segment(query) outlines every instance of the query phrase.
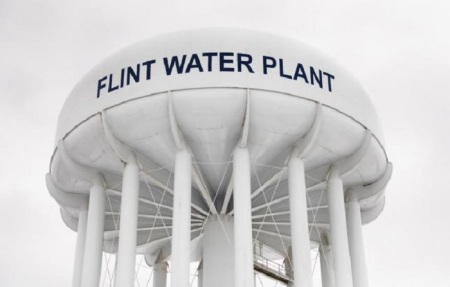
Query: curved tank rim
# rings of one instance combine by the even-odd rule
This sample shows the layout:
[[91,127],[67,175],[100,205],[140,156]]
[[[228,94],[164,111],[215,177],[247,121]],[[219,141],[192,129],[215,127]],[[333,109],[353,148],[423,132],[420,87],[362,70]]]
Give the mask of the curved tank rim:
[[[356,104],[369,110],[370,116],[367,112],[356,115],[352,114],[351,117],[356,118],[375,133],[380,142],[384,141],[378,117],[369,95],[352,73],[342,65],[315,47],[286,35],[252,29],[229,27],[215,27],[213,28],[201,28],[181,30],[157,35],[122,48],[100,61],[81,78],[67,97],[59,115],[56,137],[56,141],[63,138],[66,133],[84,119],[106,108],[111,107],[131,99],[172,90],[203,88],[235,87],[268,90],[285,93],[304,98],[313,99],[317,97],[316,101],[326,104],[347,114],[354,113],[355,107],[341,107],[339,102],[345,102],[348,96],[351,103],[355,97],[364,101]],[[203,76],[196,74],[183,83],[175,85],[171,79],[163,78],[156,79],[157,83],[151,87],[145,86],[140,83],[136,88],[131,91],[126,92],[127,96],[114,94],[114,99],[108,99],[108,103],[100,99],[93,99],[85,95],[90,89],[83,87],[92,84],[99,75],[114,70],[110,66],[119,65],[115,62],[125,61],[134,56],[139,57],[148,48],[155,49],[151,53],[156,54],[161,53],[160,41],[166,41],[194,46],[194,50],[209,46],[205,43],[191,43],[187,38],[196,36],[196,40],[206,33],[223,34],[226,39],[230,37],[246,37],[246,43],[237,43],[241,46],[235,50],[249,46],[250,53],[257,51],[256,44],[284,41],[285,45],[289,44],[291,50],[287,51],[287,48],[269,47],[275,55],[285,53],[290,56],[294,54],[306,54],[305,59],[311,58],[333,68],[342,78],[346,86],[343,92],[337,91],[339,99],[332,99],[321,91],[299,87],[285,87],[286,82],[281,82],[277,79],[268,77],[259,77],[252,80],[236,81],[235,79],[222,81],[222,79],[213,84],[209,82],[195,79]],[[84,112],[80,111],[79,107],[84,100],[88,100],[83,107],[91,110]],[[178,48],[177,51],[182,52],[191,49],[192,47]],[[215,73],[216,77],[227,77],[228,75]],[[349,89],[354,95],[343,95]],[[360,117],[369,118],[366,122]],[[193,84],[189,83],[193,80],[198,81]],[[152,87],[161,84],[158,88]],[[71,121],[70,125],[64,122]],[[270,82],[267,86],[264,82]],[[75,107],[73,98],[77,98],[75,101]],[[78,99],[82,96],[83,100]]]

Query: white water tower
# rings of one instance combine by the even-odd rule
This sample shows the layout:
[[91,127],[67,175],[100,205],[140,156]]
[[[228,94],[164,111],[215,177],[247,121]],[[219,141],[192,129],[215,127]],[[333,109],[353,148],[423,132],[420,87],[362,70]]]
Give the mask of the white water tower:
[[136,254],[144,254],[148,265],[153,266],[153,287],[166,287],[167,265],[170,261],[171,287],[190,287],[190,262],[199,262],[198,285],[206,287],[254,287],[254,271],[263,273],[290,286],[312,287],[311,248],[319,248],[323,286],[356,287],[368,286],[361,230],[361,225],[375,220],[384,208],[384,190],[392,171],[383,144],[383,136],[371,101],[356,80],[333,61],[308,46],[273,34],[233,29],[205,29],[159,36],[123,49],[100,63],[79,82],[67,99],[59,117],[55,147],[47,177],[48,189],[60,206],[63,220],[68,227],[78,232],[73,286],[99,286],[103,252],[117,254],[115,287],[129,287],[134,285]]

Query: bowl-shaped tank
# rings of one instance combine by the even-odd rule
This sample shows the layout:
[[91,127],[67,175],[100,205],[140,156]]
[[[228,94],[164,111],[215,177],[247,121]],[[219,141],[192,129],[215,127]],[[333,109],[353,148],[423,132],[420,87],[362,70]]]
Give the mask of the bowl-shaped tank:
[[355,190],[360,202],[363,224],[374,220],[384,208],[384,189],[391,171],[383,145],[383,139],[374,108],[366,93],[348,72],[327,57],[309,47],[287,38],[259,32],[231,29],[209,29],[163,35],[131,46],[116,53],[99,64],[78,83],[67,99],[59,117],[55,148],[47,178],[49,190],[61,207],[63,219],[69,228],[76,230],[80,203],[88,196],[93,178],[99,173],[103,175],[107,198],[104,232],[104,251],[117,252],[122,175],[127,152],[132,151],[136,154],[140,172],[137,248],[139,252],[150,254],[156,250],[163,250],[169,257],[173,206],[173,179],[175,155],[180,144],[187,146],[193,158],[191,226],[194,245],[201,248],[202,227],[211,214],[233,215],[232,156],[235,147],[244,142],[250,153],[253,235],[255,239],[284,254],[290,244],[289,203],[286,163],[294,147],[301,150],[305,168],[311,241],[318,242],[320,231],[329,229],[328,199],[325,192],[327,176],[331,165],[339,166],[345,190]]

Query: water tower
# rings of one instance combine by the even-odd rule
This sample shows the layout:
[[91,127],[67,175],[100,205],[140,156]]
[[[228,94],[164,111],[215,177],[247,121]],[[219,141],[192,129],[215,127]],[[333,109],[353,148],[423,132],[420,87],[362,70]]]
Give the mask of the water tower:
[[200,261],[198,285],[206,287],[218,286],[253,287],[255,270],[294,287],[312,287],[311,248],[320,247],[322,286],[350,287],[368,286],[361,227],[377,218],[384,207],[384,190],[392,171],[383,144],[383,137],[373,106],[365,92],[350,74],[330,59],[309,47],[278,35],[235,29],[205,29],[159,36],[123,49],[100,63],[77,84],[67,99],[59,117],[54,150],[47,179],[48,190],[61,207],[62,218],[68,227],[78,232],[73,286],[98,287],[103,252],[117,254],[115,287],[133,287],[136,254],[144,254],[147,263],[154,268],[154,287],[166,286],[167,263],[170,262],[171,287],[189,287],[190,261]]

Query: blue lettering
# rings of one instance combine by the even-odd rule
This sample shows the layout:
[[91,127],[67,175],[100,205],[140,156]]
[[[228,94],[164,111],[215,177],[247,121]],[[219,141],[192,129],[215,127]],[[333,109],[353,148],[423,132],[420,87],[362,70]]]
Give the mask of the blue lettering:
[[200,60],[197,54],[193,54],[188,64],[186,69],[186,73],[190,73],[191,69],[195,68],[199,70],[199,72],[203,72],[203,68],[201,64]]
[[121,89],[124,85],[124,74],[125,70],[123,67],[121,70],[120,86]]
[[275,58],[268,56],[263,56],[263,73],[266,74],[267,74],[268,68],[275,68],[276,66],[276,62]]
[[332,92],[332,79],[335,79],[334,75],[328,74],[330,73],[323,72],[324,75],[327,76],[328,80],[328,91],[331,92]]
[[296,69],[294,76],[294,80],[297,80],[299,78],[303,78],[306,83],[309,83],[307,76],[306,76],[304,68],[302,64],[300,63],[298,63]]
[[146,80],[150,80],[151,78],[151,65],[155,63],[157,61],[153,60],[148,60],[150,61],[143,62],[142,65],[146,66]]
[[290,75],[284,74],[283,65],[284,67],[283,63],[283,59],[279,59],[279,67],[280,65],[279,74],[280,76],[288,79],[292,79],[292,76]]
[[[201,53],[186,54],[178,56],[164,57],[163,60],[166,75],[189,73],[196,69],[199,73],[208,72],[235,72],[256,73],[253,64],[253,57],[251,54],[238,52],[205,52]],[[331,93],[333,90],[333,83],[335,76],[322,70],[312,66],[306,66],[310,70],[305,73],[305,66],[301,63],[297,63],[293,75],[285,71],[284,59],[262,55],[262,71],[266,76],[270,71],[271,75],[293,80],[297,81],[301,78],[306,84],[315,85],[322,89],[326,89]],[[97,98],[99,98],[104,88],[108,93],[112,92],[135,83],[139,83],[141,79],[141,70],[146,76],[146,80],[151,80],[152,68],[157,60],[149,60],[135,65],[122,68],[114,74],[112,73],[99,79],[97,83]],[[278,69],[277,73],[274,69]]]
[[97,92],[97,97],[98,99],[100,97],[100,93],[101,89],[105,88],[106,86],[107,85],[103,83],[107,78],[107,76],[105,76],[98,81]]
[[113,86],[112,87],[113,78],[113,74],[110,74],[108,80],[109,80],[108,83],[109,81],[108,88],[108,93],[116,90],[119,89],[119,85]]
[[184,66],[186,59],[186,55],[183,55],[182,58],[181,62],[179,62],[178,56],[173,56],[171,59],[170,63],[169,64],[168,58],[165,57],[163,60],[164,60],[164,64],[166,72],[167,75],[171,75],[173,71],[174,66],[178,74],[180,74],[183,72]]
[[254,73],[254,72],[251,66],[252,60],[252,56],[248,54],[237,53],[237,58],[238,72],[242,72],[242,66],[245,66],[250,73]]
[[131,81],[131,78],[133,78],[134,82],[138,83],[140,79],[140,64],[136,65],[136,71],[134,70],[133,69],[131,66],[127,67],[127,86],[130,85]]
[[233,59],[226,59],[226,57],[231,57],[235,54],[231,52],[222,52],[219,54],[220,60],[220,71],[223,72],[234,72],[234,67],[225,67],[225,64],[233,64]]
[[315,81],[318,83],[320,88],[323,88],[322,76],[322,72],[319,68],[319,77],[315,71],[314,67],[310,67],[310,73],[311,85],[314,85]]
[[207,57],[208,71],[209,72],[213,71],[212,70],[212,58],[217,56],[219,54],[215,52],[206,52],[202,54],[202,56]]

